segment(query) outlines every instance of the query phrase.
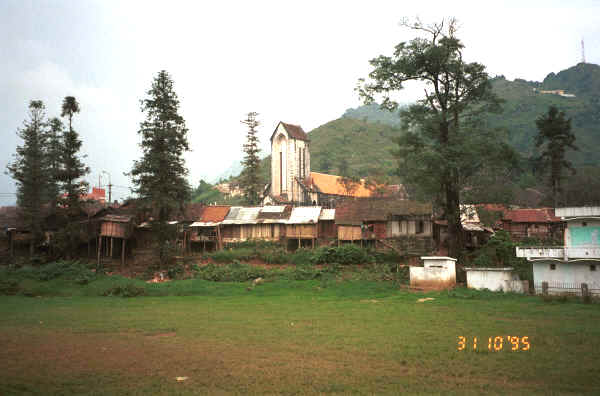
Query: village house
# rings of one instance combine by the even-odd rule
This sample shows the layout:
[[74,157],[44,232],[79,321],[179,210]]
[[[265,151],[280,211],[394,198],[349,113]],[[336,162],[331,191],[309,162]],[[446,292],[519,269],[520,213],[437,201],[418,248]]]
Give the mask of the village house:
[[553,208],[537,208],[533,209],[515,209],[505,211],[502,220],[502,227],[505,231],[509,232],[513,240],[521,240],[525,238],[534,238],[542,240],[556,240],[562,238],[564,223],[560,218],[555,215]]
[[388,186],[384,185],[371,185],[363,179],[356,181],[334,175],[330,175],[317,172],[311,172],[310,149],[310,139],[301,126],[279,122],[271,137],[271,183],[267,186],[263,200],[263,205],[274,204],[317,205],[328,208],[335,208],[336,202],[349,197],[358,197],[362,198],[385,195],[393,195],[406,199],[405,189],[399,185]]
[[391,247],[411,255],[418,255],[430,253],[434,250],[432,214],[432,205],[428,203],[420,203],[413,201],[383,197],[385,198],[348,199],[340,203],[335,211],[335,223],[337,227],[338,241],[358,242],[364,245],[372,245],[376,247]]
[[190,213],[186,216],[192,221],[185,229],[183,241],[183,247],[185,251],[192,251],[194,246],[202,245],[202,251],[211,250],[218,250],[222,248],[221,225],[229,212],[231,206],[216,205],[218,206],[205,206],[200,208],[194,207],[189,209]]
[[[461,204],[460,207],[461,214],[460,215],[462,228],[465,236],[465,247],[471,249],[480,247],[488,241],[490,236],[494,233],[493,229],[483,224],[479,217],[477,205],[467,204]],[[434,221],[434,238],[438,247],[447,246],[448,230],[448,225],[447,220],[443,219]]]
[[516,257],[523,257],[532,263],[535,289],[539,294],[544,288],[546,282],[549,294],[576,293],[581,293],[583,284],[587,285],[589,292],[595,294],[600,294],[600,207],[568,207],[555,209],[555,214],[565,221],[567,226],[564,232],[562,246],[550,246],[516,247]]

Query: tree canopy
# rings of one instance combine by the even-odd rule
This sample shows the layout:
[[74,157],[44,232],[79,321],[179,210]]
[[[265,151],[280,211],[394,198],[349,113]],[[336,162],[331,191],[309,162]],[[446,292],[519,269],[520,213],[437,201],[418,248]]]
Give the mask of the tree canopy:
[[453,19],[427,26],[418,21],[411,23],[403,21],[403,26],[412,29],[422,36],[397,45],[392,56],[380,56],[370,61],[373,69],[369,75],[370,81],[359,80],[358,92],[367,104],[373,103],[376,96],[381,96],[382,107],[392,111],[398,110],[398,103],[394,97],[407,81],[418,81],[424,84],[424,98],[401,111],[402,132],[395,140],[397,144],[396,156],[399,176],[419,196],[434,200],[448,222],[449,240],[449,254],[459,256],[463,246],[460,218],[461,194],[466,190],[480,187],[474,183],[475,176],[480,175],[482,170],[492,173],[507,171],[507,160],[516,158],[499,131],[488,129],[480,116],[486,112],[500,111],[500,100],[493,94],[489,78],[484,65],[474,62],[466,62],[463,58],[463,45],[456,35],[458,23]]
[[246,142],[243,147],[245,155],[242,165],[244,167],[240,177],[239,183],[248,204],[255,205],[259,203],[261,193],[264,187],[260,179],[260,159],[258,155],[260,151],[258,147],[258,140],[256,128],[261,124],[256,118],[259,114],[255,112],[249,112],[245,120],[241,121],[243,124],[247,125],[248,129],[246,137]]

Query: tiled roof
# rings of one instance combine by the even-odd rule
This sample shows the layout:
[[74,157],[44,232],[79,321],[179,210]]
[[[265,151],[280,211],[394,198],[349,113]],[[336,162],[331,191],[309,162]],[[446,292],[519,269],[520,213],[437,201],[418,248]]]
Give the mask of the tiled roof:
[[367,199],[349,199],[344,201],[336,207],[335,216],[335,224],[341,224],[356,225],[360,224],[364,221],[386,221],[392,216],[431,216],[432,212],[432,205],[429,203],[422,203],[394,198],[371,198]]
[[537,208],[533,209],[518,209],[510,210],[505,212],[502,221],[509,221],[521,223],[546,223],[559,222],[562,220],[555,216],[553,208]]
[[365,186],[364,180],[361,179],[360,184],[357,185],[356,188],[348,193],[341,182],[342,181],[342,177],[334,175],[325,174],[316,172],[311,172],[309,178],[307,178],[306,183],[307,187],[311,188],[323,193],[327,194],[357,197],[370,197],[372,194],[371,190],[367,189]]
[[201,216],[201,222],[222,222],[226,217],[230,209],[230,206],[206,206],[203,210]]

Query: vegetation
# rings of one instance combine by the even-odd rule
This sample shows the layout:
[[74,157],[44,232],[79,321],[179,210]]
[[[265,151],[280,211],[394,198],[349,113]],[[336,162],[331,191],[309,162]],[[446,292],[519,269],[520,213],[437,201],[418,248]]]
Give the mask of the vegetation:
[[[59,179],[62,185],[62,189],[66,195],[65,203],[71,214],[77,214],[80,207],[81,196],[87,192],[88,188],[88,183],[79,179],[89,173],[89,169],[80,159],[79,154],[82,144],[78,134],[73,128],[72,123],[72,119],[75,114],[80,112],[80,107],[75,97],[71,96],[67,96],[63,100],[61,117],[68,117],[69,123],[69,129],[63,133],[62,138],[61,153],[60,157],[61,161],[61,166],[59,174]],[[59,126],[54,122],[54,126]]]
[[462,57],[463,45],[456,36],[457,22],[453,19],[426,27],[418,21],[412,24],[404,22],[405,26],[425,35],[405,43],[398,44],[392,57],[382,55],[370,61],[374,69],[369,75],[371,80],[358,89],[367,104],[373,103],[375,95],[383,95],[382,107],[396,112],[399,104],[391,98],[407,81],[416,80],[426,84],[425,98],[410,106],[401,113],[404,131],[395,141],[399,145],[395,155],[399,163],[398,171],[403,181],[411,186],[414,191],[429,199],[434,198],[442,209],[448,224],[449,255],[455,257],[460,257],[464,246],[460,216],[461,193],[464,187],[477,186],[472,180],[484,172],[493,174],[508,168],[507,160],[513,159],[512,151],[503,141],[497,130],[488,129],[481,119],[482,114],[499,110],[499,100],[493,93],[484,65],[465,62]]
[[[563,393],[594,394],[600,385],[596,362],[600,357],[599,305],[583,304],[573,300],[544,302],[541,298],[465,290],[420,294],[399,290],[392,282],[321,280],[294,281],[290,280],[268,281],[248,289],[248,283],[218,283],[197,279],[155,284],[126,280],[98,284],[112,278],[103,277],[86,285],[73,284],[80,292],[71,297],[31,298],[16,296],[0,296],[0,332],[7,347],[0,350],[2,361],[10,362],[0,374],[0,394],[121,394],[320,393],[397,394],[401,393],[534,394]],[[529,337],[530,350],[513,352],[505,336]],[[503,351],[488,351],[487,338],[503,336]],[[113,297],[92,297],[92,289],[113,291]],[[468,348],[458,352],[458,336],[468,337]],[[139,286],[145,289],[139,298],[121,298],[139,292]],[[479,337],[478,351],[472,351],[473,337]],[[433,300],[422,303],[416,301],[424,296]],[[58,278],[44,283],[62,282]],[[188,377],[179,383],[176,377]]]
[[142,121],[138,132],[142,137],[142,144],[143,156],[139,161],[135,161],[133,168],[129,174],[135,187],[134,192],[138,194],[141,201],[151,208],[155,214],[154,221],[152,226],[159,248],[158,256],[161,263],[165,263],[168,259],[168,250],[169,240],[172,234],[169,230],[167,223],[177,211],[181,211],[189,198],[190,190],[186,177],[189,171],[185,168],[183,153],[189,150],[185,121],[179,113],[179,103],[170,75],[162,69],[156,76],[146,98],[141,101],[141,111],[146,114],[146,119]]
[[265,184],[260,179],[259,171],[260,165],[260,160],[258,156],[259,151],[258,146],[257,128],[260,124],[256,118],[258,113],[254,112],[250,112],[242,123],[248,126],[247,140],[243,147],[245,155],[242,164],[244,168],[239,179],[239,185],[245,196],[247,204],[251,205],[255,205],[259,204],[261,194]]
[[567,149],[577,150],[575,143],[575,137],[571,130],[571,119],[567,119],[563,111],[559,112],[558,108],[551,106],[547,114],[539,117],[536,122],[539,132],[536,138],[535,144],[538,149],[542,149],[538,160],[538,164],[540,172],[549,174],[549,184],[551,187],[554,207],[558,207],[558,194],[562,191],[561,184],[563,177],[563,169],[567,169],[574,173],[575,172],[570,161],[565,159]]
[[[528,280],[532,285],[533,281],[532,265],[524,258],[517,258],[515,255],[515,248],[520,245],[512,241],[509,232],[502,230],[496,232],[482,248],[476,253],[476,257],[473,262],[473,266],[478,267],[513,267],[521,280]],[[530,243],[534,241],[522,241],[521,245],[528,246],[534,245],[539,247],[539,243]]]
[[32,236],[30,247],[30,255],[34,255],[34,248],[41,242],[43,235],[42,224],[43,220],[42,213],[42,206],[47,198],[48,176],[49,166],[46,153],[47,130],[47,122],[45,118],[45,108],[42,101],[30,101],[29,110],[29,120],[24,122],[24,127],[18,130],[17,134],[23,141],[23,145],[17,147],[13,162],[7,165],[8,172],[17,183],[17,201],[21,211],[20,215],[23,219],[24,226],[31,232]]

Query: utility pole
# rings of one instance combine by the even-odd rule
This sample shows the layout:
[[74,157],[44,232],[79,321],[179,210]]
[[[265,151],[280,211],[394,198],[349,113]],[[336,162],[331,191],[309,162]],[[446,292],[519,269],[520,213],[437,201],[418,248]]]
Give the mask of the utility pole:
[[581,44],[582,59],[582,63],[583,63],[587,62],[585,60],[585,53],[584,44],[584,40],[582,37]]
[[108,185],[109,189],[109,195],[108,204],[111,205],[112,203],[112,186],[110,173],[106,171],[102,171],[102,173],[104,173],[108,175],[109,181]]

